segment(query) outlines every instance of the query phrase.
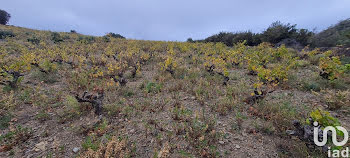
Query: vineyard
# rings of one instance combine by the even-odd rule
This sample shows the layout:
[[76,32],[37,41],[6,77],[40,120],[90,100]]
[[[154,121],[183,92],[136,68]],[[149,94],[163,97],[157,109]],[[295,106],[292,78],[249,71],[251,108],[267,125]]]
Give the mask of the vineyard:
[[350,130],[350,59],[331,51],[310,50],[306,47],[301,52],[282,46],[277,48],[267,43],[262,43],[257,46],[251,47],[242,42],[229,47],[222,43],[196,43],[131,40],[107,36],[99,37],[82,35],[75,32],[56,32],[32,30],[18,27],[0,25],[0,32],[0,157],[153,157],[319,157],[325,154],[321,148],[311,147],[308,142],[285,132],[294,129],[296,119],[303,125],[310,125],[310,119],[319,122],[321,126],[342,126]]

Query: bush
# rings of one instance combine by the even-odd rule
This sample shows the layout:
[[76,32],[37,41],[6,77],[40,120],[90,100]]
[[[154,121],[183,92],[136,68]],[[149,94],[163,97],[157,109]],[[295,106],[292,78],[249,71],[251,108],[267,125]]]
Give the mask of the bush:
[[119,34],[113,33],[111,32],[105,35],[105,36],[114,38],[118,38],[125,39],[125,37]]
[[157,93],[161,91],[161,89],[162,85],[152,82],[148,82],[145,88],[146,88],[146,92],[149,93]]
[[277,21],[273,23],[262,33],[253,33],[250,31],[238,32],[234,33],[230,32],[221,32],[218,34],[213,35],[203,40],[197,40],[197,42],[221,42],[228,46],[232,46],[235,44],[245,41],[248,46],[256,46],[263,42],[268,42],[274,44],[276,44],[280,42],[285,39],[291,39],[298,42],[298,44],[302,45],[303,46],[309,45],[311,43],[311,39],[314,34],[314,33],[306,29],[296,29],[296,25],[286,24],[281,23],[280,21]]
[[191,38],[189,38],[188,37],[187,42],[192,43],[194,43],[194,40]]
[[36,37],[30,37],[32,38],[28,38],[27,41],[32,43],[33,44],[39,44],[40,43],[40,39]]
[[55,32],[52,32],[51,35],[51,40],[55,43],[59,43],[64,41],[62,37],[61,37],[59,33]]
[[0,30],[0,39],[5,39],[7,37],[14,37],[15,36],[12,31],[10,31]]
[[334,47],[338,45],[349,47],[350,45],[350,18],[342,21],[341,21],[335,25],[330,27],[327,29],[317,34],[312,38],[311,45],[313,47]]
[[5,25],[8,23],[11,17],[11,15],[5,11],[0,9],[0,24]]
[[295,36],[297,32],[296,25],[286,24],[281,23],[280,21],[277,21],[273,23],[262,33],[261,38],[263,42],[268,42],[274,44],[275,44],[283,40],[284,39],[291,38]]
[[233,33],[225,32],[221,32],[218,34],[216,34],[205,39],[204,41],[207,42],[221,42],[228,46],[233,46],[233,41],[234,35]]
[[63,103],[64,107],[64,111],[63,112],[59,114],[60,120],[61,124],[62,123],[68,120],[72,120],[74,118],[79,117],[82,113],[82,108],[80,104],[75,97],[69,95],[64,99]]
[[306,29],[301,29],[297,31],[295,39],[297,40],[295,41],[298,41],[301,45],[306,46],[311,44],[311,39],[314,35],[314,33],[313,32]]
[[336,110],[346,106],[350,104],[350,91],[345,91],[337,90],[339,91],[331,90],[325,90],[321,92],[325,94],[324,95],[323,98],[327,105],[330,110]]
[[103,36],[102,39],[103,41],[108,43],[109,41],[110,43],[110,38],[106,36]]
[[95,41],[95,37],[93,36],[79,36],[78,41],[82,42],[80,43],[88,44],[93,43]]
[[239,32],[235,33],[229,32],[220,32],[220,33],[209,37],[204,40],[206,42],[221,42],[228,46],[233,46],[233,45],[241,42],[246,41],[246,44],[250,46],[255,46],[261,43],[260,36],[260,34],[256,34],[249,31],[244,31],[246,32]]
[[245,31],[247,32],[240,32],[235,34],[233,40],[232,40],[234,44],[235,44],[246,41],[246,44],[250,46],[255,46],[260,44],[261,43],[260,34],[255,34],[249,31]]
[[321,69],[320,76],[322,76],[324,78],[332,81],[338,78],[344,73],[344,69],[339,58],[340,57],[331,57],[325,56],[327,57],[322,57],[320,58],[319,67]]

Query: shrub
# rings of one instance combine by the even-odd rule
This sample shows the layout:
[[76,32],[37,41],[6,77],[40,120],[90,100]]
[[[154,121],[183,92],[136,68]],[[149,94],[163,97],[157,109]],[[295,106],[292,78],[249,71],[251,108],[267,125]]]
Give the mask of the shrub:
[[199,118],[197,117],[187,122],[186,123],[185,130],[186,134],[185,138],[189,141],[191,146],[193,147],[200,157],[215,157],[216,151],[216,145],[219,139],[220,132],[215,131],[216,120],[213,118]]
[[5,39],[7,37],[14,37],[15,36],[13,32],[11,31],[0,30],[0,39]]
[[99,144],[98,142],[94,142],[94,137],[92,137],[88,136],[82,144],[82,146],[85,150],[92,149],[94,151],[95,151],[99,148]]
[[324,90],[325,91],[320,91],[324,93],[324,97],[323,97],[330,110],[336,110],[341,108],[345,106],[350,104],[350,91],[344,91]]
[[229,32],[221,32],[218,34],[213,35],[209,37],[204,40],[206,42],[221,42],[228,46],[234,46],[234,44],[235,44],[246,41],[246,44],[250,46],[255,46],[261,43],[260,34],[256,34],[251,32],[252,31],[247,31],[243,32],[239,32],[235,33]]
[[106,36],[114,38],[118,38],[125,39],[125,37],[119,34],[110,32],[111,33],[109,33],[104,36]]
[[344,72],[349,73],[350,71],[350,64],[346,64],[345,67],[346,67],[346,71]]
[[110,38],[106,36],[103,36],[102,39],[103,41],[108,43],[109,41],[110,43]]
[[324,30],[317,34],[312,38],[311,45],[313,47],[334,47],[338,45],[340,45],[348,47],[350,46],[350,17],[349,19],[343,20],[336,24],[337,25],[332,26],[325,30]]
[[304,90],[311,91],[311,90],[314,91],[319,91],[321,90],[321,86],[318,82],[310,81],[308,82],[303,82],[302,85],[303,83],[302,87]]
[[64,104],[67,108],[68,112],[72,113],[77,114],[79,115],[81,112],[80,113],[81,109],[79,108],[81,108],[80,104],[75,97],[69,95],[69,96],[66,97],[64,101]]
[[263,32],[261,36],[263,42],[267,42],[275,44],[283,40],[283,39],[292,38],[297,32],[296,25],[286,24],[281,23],[283,22],[277,21],[275,22],[274,22]]
[[[4,85],[5,86],[4,88],[9,90],[13,89],[17,89],[20,84],[24,78],[24,75],[17,71],[10,70],[10,71],[0,68],[0,85]],[[21,69],[21,67],[17,67],[18,63],[16,63],[12,65],[11,69],[15,69],[16,70]]]
[[[310,113],[310,117],[311,117],[313,121],[317,121],[320,126],[322,127],[333,126],[331,127],[341,126],[341,125],[338,119],[334,117],[333,118],[329,112],[317,109]],[[342,136],[345,134],[341,132],[341,131],[336,128],[337,135],[341,135]],[[308,124],[312,123],[308,120],[306,120],[306,123]]]
[[157,93],[161,91],[161,89],[162,85],[152,82],[148,82],[145,88],[146,88],[146,92],[149,93],[153,92],[151,93]]
[[298,41],[301,45],[306,46],[311,44],[311,40],[314,35],[314,33],[313,32],[306,29],[299,29],[298,31],[297,29],[296,38],[295,36],[296,41]]
[[89,44],[95,41],[95,37],[93,36],[79,36],[78,41],[79,41],[84,44]]
[[82,146],[86,151],[82,153],[79,157],[83,157],[81,158],[88,157],[121,157],[119,158],[126,157],[135,157],[135,154],[133,153],[135,150],[134,144],[132,144],[126,139],[128,138],[124,138],[113,136],[108,142],[99,144],[96,139],[95,143],[93,139],[94,138],[88,137],[82,145]]
[[[295,41],[299,44],[303,46],[307,46],[307,45],[311,44],[311,40],[314,35],[313,32],[306,29],[296,29],[296,25],[286,24],[281,23],[280,21],[276,21],[269,26],[266,30],[261,33],[252,33],[251,31],[235,32],[237,33],[229,32],[221,32],[206,38],[203,40],[195,40],[198,42],[221,42],[230,47],[236,44],[241,42],[246,41],[246,44],[250,46],[254,46],[258,45],[263,42],[268,42],[274,44],[276,44],[286,39],[291,39],[291,41]],[[350,31],[349,34],[350,37]]]
[[333,80],[338,78],[344,73],[344,69],[339,58],[340,57],[330,57],[326,55],[327,56],[323,57],[320,58],[319,67],[321,70],[320,75],[324,78],[329,80]]
[[56,32],[52,32],[51,35],[51,40],[55,43],[59,43],[64,41],[60,34]]
[[0,9],[0,24],[5,25],[8,23],[11,17],[11,15],[5,11]]
[[206,42],[221,42],[228,46],[233,46],[233,41],[234,35],[233,33],[225,32],[221,32],[218,34],[216,34],[205,39],[203,40]]
[[104,107],[104,110],[109,114],[107,115],[113,116],[118,114],[123,111],[124,106],[125,107],[122,101],[119,101],[119,102],[108,104],[107,103]]
[[247,31],[245,32],[241,32],[235,33],[233,38],[232,42],[235,44],[246,41],[246,43],[245,44],[249,46],[255,46],[260,44],[261,43],[260,34],[256,34],[251,32],[252,31]]
[[36,37],[30,37],[32,38],[28,38],[27,41],[33,43],[31,44],[36,44],[36,45],[40,43],[40,39]]
[[194,43],[194,40],[191,38],[189,38],[188,37],[187,42],[192,43]]
[[11,114],[6,114],[4,115],[0,115],[0,130],[4,130],[9,127],[12,116]]

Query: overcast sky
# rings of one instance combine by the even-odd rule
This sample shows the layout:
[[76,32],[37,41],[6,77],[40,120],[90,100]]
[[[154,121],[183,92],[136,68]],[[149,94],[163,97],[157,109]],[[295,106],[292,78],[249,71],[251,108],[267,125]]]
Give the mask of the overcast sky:
[[298,28],[316,29],[319,31],[344,19],[350,18],[350,0],[211,0],[114,0],[1,0],[1,4],[0,9],[5,10],[11,14],[10,25],[39,29],[55,31],[66,31],[75,30],[80,33],[91,35],[103,35],[109,32],[118,33],[129,38],[151,40],[172,40],[183,41],[190,37],[194,39],[200,39],[222,31],[228,31],[232,32],[239,31],[250,30],[254,32],[261,32],[273,22],[277,20],[287,23],[297,24]]

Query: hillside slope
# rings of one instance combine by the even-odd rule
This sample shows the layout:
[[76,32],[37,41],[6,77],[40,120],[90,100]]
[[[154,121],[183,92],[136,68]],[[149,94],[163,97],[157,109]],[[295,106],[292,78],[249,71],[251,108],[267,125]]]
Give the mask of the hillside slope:
[[[329,111],[331,115],[320,118],[328,120],[334,118],[349,130],[350,66],[342,64],[331,52],[322,52],[317,50],[300,52],[283,47],[273,48],[266,43],[253,47],[248,47],[241,43],[229,48],[221,43],[191,43],[131,40],[102,37],[85,36],[75,33],[61,33],[33,30],[17,27],[0,25],[0,32],[4,35],[0,41],[0,157],[180,157],[315,157],[326,156],[320,150],[307,147],[306,142],[287,134],[285,130],[294,130],[292,121],[297,120],[304,124],[310,113],[315,114],[320,111]],[[312,115],[313,119],[317,121],[319,115]]]

